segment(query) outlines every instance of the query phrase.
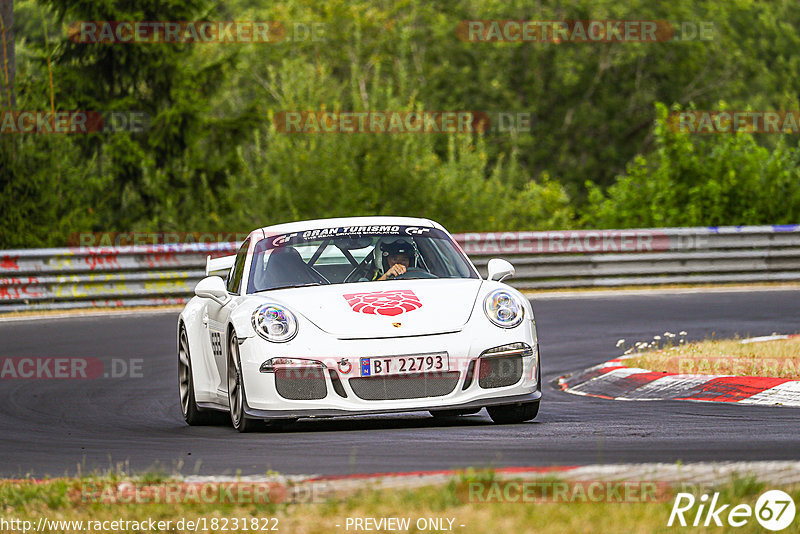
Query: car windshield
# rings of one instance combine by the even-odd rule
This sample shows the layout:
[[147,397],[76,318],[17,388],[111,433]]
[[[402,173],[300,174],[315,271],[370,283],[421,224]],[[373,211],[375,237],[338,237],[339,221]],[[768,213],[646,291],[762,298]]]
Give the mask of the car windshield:
[[255,244],[248,282],[248,293],[280,288],[376,281],[387,272],[395,261],[400,261],[406,269],[401,275],[391,272],[386,275],[387,279],[479,278],[478,274],[460,249],[445,232],[435,228],[394,225],[324,228],[266,237]]

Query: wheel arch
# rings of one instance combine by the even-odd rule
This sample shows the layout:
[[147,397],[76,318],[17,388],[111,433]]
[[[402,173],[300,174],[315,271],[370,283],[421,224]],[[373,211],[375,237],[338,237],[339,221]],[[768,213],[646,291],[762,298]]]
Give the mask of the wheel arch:
[[204,310],[202,301],[196,297],[191,300],[180,314],[177,323],[177,339],[179,345],[181,328],[185,329],[189,352],[188,356],[192,366],[192,381],[198,402],[213,402],[215,398],[214,393],[216,389],[214,382],[214,376],[215,370],[210,367],[214,363],[207,361],[206,349],[203,345],[207,331],[201,323],[201,318]]
[[[226,366],[226,373],[231,360],[231,343],[234,335],[236,335],[237,343],[239,343],[240,338],[234,325],[233,322],[228,322],[225,328],[225,339],[226,341],[224,345]],[[243,370],[241,372],[241,376],[242,384],[244,384],[245,379]],[[241,369],[241,351],[239,351],[239,365]],[[227,386],[227,380],[226,383],[226,388]]]

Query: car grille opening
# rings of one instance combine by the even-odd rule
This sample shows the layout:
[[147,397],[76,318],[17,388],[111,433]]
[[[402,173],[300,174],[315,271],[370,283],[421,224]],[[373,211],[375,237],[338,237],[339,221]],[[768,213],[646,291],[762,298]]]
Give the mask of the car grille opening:
[[474,360],[470,362],[467,370],[465,380],[461,390],[465,390],[472,384],[474,377],[475,362]]
[[355,395],[364,400],[394,400],[443,396],[453,392],[459,381],[459,371],[451,371],[449,372],[441,372],[354,378],[349,379],[349,383]]
[[307,366],[305,367],[295,367],[275,369],[275,383],[278,394],[285,399],[294,400],[316,400],[325,398],[327,394],[327,389],[324,376],[324,368],[318,367]]
[[521,379],[523,370],[523,360],[521,355],[517,356],[489,358],[482,358],[480,362],[478,382],[481,388],[488,389],[513,385]]
[[329,368],[329,373],[332,383],[334,390],[339,396],[343,398],[348,398],[337,372]]

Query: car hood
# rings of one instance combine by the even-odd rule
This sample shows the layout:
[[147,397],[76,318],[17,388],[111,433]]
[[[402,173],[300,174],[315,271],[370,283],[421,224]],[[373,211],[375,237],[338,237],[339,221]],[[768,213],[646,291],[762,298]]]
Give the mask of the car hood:
[[286,305],[289,309],[315,324],[320,329],[340,339],[363,339],[428,335],[459,331],[469,320],[482,283],[481,279],[465,279],[427,280],[405,280],[332,285],[284,289],[260,294],[264,298]]

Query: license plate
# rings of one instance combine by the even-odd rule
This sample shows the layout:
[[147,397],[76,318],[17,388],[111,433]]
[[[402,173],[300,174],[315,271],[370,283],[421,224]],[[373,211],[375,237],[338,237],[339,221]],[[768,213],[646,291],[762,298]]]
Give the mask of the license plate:
[[449,360],[447,351],[438,353],[418,354],[398,356],[360,358],[360,377],[391,375],[416,374],[430,372],[444,372],[449,371]]

